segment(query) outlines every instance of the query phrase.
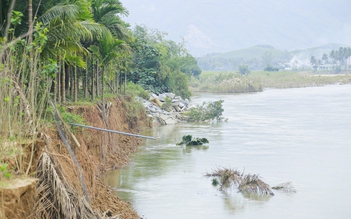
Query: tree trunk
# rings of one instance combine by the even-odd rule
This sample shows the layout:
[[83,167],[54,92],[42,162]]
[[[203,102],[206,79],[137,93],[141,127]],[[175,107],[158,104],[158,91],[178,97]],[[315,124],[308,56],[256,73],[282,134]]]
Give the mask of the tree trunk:
[[119,92],[119,75],[117,71],[115,77],[116,91],[118,95]]
[[78,85],[79,87],[78,82],[77,68],[75,65],[74,74],[74,102],[77,102],[78,98]]
[[88,72],[89,66],[88,62],[89,64],[89,60],[88,57],[86,61],[87,65],[85,73],[84,82],[84,97],[87,98],[88,98]]
[[100,86],[98,85],[100,85],[99,82],[99,63],[97,59],[96,68],[96,97],[99,97]]
[[105,70],[103,66],[101,74],[101,82],[102,96],[102,101],[104,101],[104,70]]
[[127,73],[125,70],[124,75],[124,96],[126,93],[126,85],[127,77]]
[[59,68],[57,73],[56,82],[57,101],[60,105],[61,103],[61,76],[62,66],[59,60],[58,64]]
[[[94,101],[95,97],[95,85],[94,81],[95,73],[94,64],[92,64],[91,84],[91,101]],[[92,63],[94,63],[93,61]]]
[[[28,0],[28,34],[29,32],[28,39],[28,44],[30,47],[33,39],[33,18],[32,20],[33,16],[32,5],[32,0]],[[30,55],[30,59],[31,59],[35,58],[33,56],[33,49],[31,46]]]
[[63,68],[61,72],[61,103],[65,103],[66,101],[66,86],[65,88],[66,82],[66,76],[65,78],[66,72],[66,67],[64,63],[62,65]]

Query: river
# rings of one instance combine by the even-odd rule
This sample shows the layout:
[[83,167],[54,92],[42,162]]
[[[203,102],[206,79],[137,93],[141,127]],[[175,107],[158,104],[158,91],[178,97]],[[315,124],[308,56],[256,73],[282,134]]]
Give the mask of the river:
[[[201,94],[192,99],[193,104],[223,99],[224,116],[229,121],[218,124],[181,124],[155,128],[145,131],[145,135],[157,136],[157,140],[147,140],[132,157],[129,165],[121,170],[109,172],[103,179],[115,189],[116,194],[124,200],[130,202],[134,209],[145,219],[198,219],[258,218],[262,219],[299,218],[351,218],[351,85],[334,85],[330,86],[289,89],[268,89],[263,92],[246,94]],[[263,180],[271,186],[288,181],[292,183],[298,193],[286,193],[273,190],[275,195],[271,197],[255,197],[245,196],[234,188],[223,193],[211,184],[211,179],[204,176],[207,172],[211,172],[217,167],[235,168],[246,173],[259,174]],[[182,136],[188,134],[197,137],[206,137],[209,141],[208,147],[193,147],[177,146],[176,143],[181,141]]]

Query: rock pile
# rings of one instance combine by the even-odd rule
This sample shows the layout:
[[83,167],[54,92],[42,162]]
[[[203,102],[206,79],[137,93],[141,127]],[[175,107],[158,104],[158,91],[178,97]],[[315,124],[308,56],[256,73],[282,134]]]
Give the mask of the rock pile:
[[[140,98],[137,99],[142,102],[146,110],[148,116],[152,117],[155,125],[170,125],[175,124],[185,119],[184,118],[181,113],[187,110],[189,106],[189,100],[187,99],[183,100],[180,96],[176,96],[175,94],[171,93],[164,93],[159,95],[153,94],[150,95],[150,101]],[[164,110],[162,106],[167,103],[171,103],[170,109],[168,107],[168,111]]]

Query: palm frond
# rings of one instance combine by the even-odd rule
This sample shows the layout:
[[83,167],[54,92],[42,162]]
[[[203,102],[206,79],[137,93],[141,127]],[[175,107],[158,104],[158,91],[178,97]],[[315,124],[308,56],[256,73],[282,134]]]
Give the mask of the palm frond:
[[102,218],[98,213],[94,212],[90,205],[86,200],[84,196],[80,196],[71,186],[67,184],[67,180],[65,180],[53,158],[52,158],[45,152],[43,152],[39,159],[38,163],[37,174],[37,178],[39,179],[37,188],[39,192],[39,202],[37,203],[36,212],[37,217],[46,219],[53,218],[78,219],[76,218],[97,219]]
[[39,187],[43,188],[41,196],[41,200],[44,201],[42,205],[46,207],[45,211],[50,215],[55,215],[57,216],[52,218],[62,218],[73,219],[77,218],[74,204],[72,202],[70,193],[67,188],[64,182],[59,175],[56,169],[55,165],[52,160],[48,154],[44,152],[39,159],[38,165],[38,169]]
[[79,12],[79,6],[74,4],[58,4],[54,6],[46,11],[38,20],[42,22],[45,25],[51,24],[52,20],[58,19],[63,20],[76,20]]
[[259,175],[253,174],[254,175],[248,174],[243,178],[243,182],[240,184],[238,188],[240,192],[246,192],[259,194],[264,195],[274,195],[274,194],[271,190],[270,186],[266,183],[262,181],[259,177]]

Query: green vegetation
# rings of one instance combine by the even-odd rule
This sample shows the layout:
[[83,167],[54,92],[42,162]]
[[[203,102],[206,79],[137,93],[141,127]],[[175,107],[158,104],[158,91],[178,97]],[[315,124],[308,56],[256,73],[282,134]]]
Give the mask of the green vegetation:
[[186,135],[182,137],[182,141],[176,144],[179,145],[183,145],[185,144],[187,146],[199,146],[209,143],[208,139],[204,138],[194,138],[193,140],[192,135]]
[[347,74],[343,75],[339,74],[325,74],[326,72],[323,74],[315,74],[311,72],[281,71],[253,71],[248,75],[241,75],[234,72],[227,71],[227,72],[204,71],[198,78],[193,78],[191,84],[192,90],[198,92],[228,93],[258,92],[263,90],[265,88],[289,88],[313,86],[318,86],[330,84],[344,84],[351,83],[351,74]]
[[223,72],[205,71],[196,78],[192,78],[191,86],[194,91],[201,92],[227,93],[236,93],[251,92],[255,92],[262,91],[262,83],[260,79],[256,75],[252,73],[249,75],[244,75],[234,72]]
[[265,71],[279,71],[279,68],[275,68],[268,64],[264,70]]
[[318,70],[331,70],[335,72],[333,73],[340,73],[342,69],[346,70],[351,68],[351,64],[347,61],[351,56],[351,48],[349,47],[339,47],[341,48],[335,50],[331,50],[329,57],[326,53],[322,54],[324,55],[319,59],[312,55],[310,58],[310,63],[315,71]]
[[135,42],[131,45],[134,51],[133,64],[134,66],[131,70],[131,74],[127,77],[135,83],[141,85],[144,89],[155,93],[172,92],[184,98],[189,98],[191,94],[188,88],[188,81],[191,76],[195,76],[201,73],[196,61],[186,50],[183,43],[177,43],[165,39],[165,34],[156,30],[151,30],[144,26],[136,26],[133,32],[133,37],[135,38]]
[[[121,18],[128,15],[128,11],[119,0],[72,0],[34,1],[12,0],[2,0],[0,10],[0,99],[3,103],[0,109],[0,152],[8,149],[7,145],[12,144],[11,138],[15,138],[17,143],[29,137],[31,150],[30,161],[25,163],[21,154],[16,156],[18,167],[16,171],[28,175],[33,162],[34,144],[37,134],[41,129],[45,121],[52,121],[45,116],[52,116],[48,103],[51,98],[55,104],[64,106],[78,104],[96,103],[121,95],[139,96],[149,100],[149,92],[162,92],[169,91],[188,99],[191,94],[188,86],[190,77],[199,75],[201,71],[195,59],[185,48],[183,43],[176,43],[165,38],[166,34],[138,25],[134,30]],[[84,123],[81,118],[60,108],[64,120],[68,122]],[[133,115],[141,111],[141,106],[133,102],[128,106],[131,111],[127,115],[132,119],[137,118]],[[1,152],[0,161],[4,160],[4,156]],[[15,147],[21,147],[18,143]]]
[[0,180],[1,182],[3,178],[10,179],[12,175],[8,170],[7,168],[8,164],[4,163],[0,163]]
[[222,105],[224,101],[225,100],[218,100],[220,101],[208,102],[210,103],[203,102],[203,104],[192,108],[188,111],[183,114],[187,117],[187,121],[190,122],[202,122],[215,120],[218,122],[224,121],[224,117],[222,117],[223,109]]
[[238,71],[239,73],[243,75],[246,75],[250,73],[250,71],[247,65],[241,64],[240,66],[239,64]]
[[146,100],[148,100],[150,99],[150,95],[149,92],[145,91],[140,85],[136,84],[132,83],[134,82],[130,82],[127,84],[126,93],[127,94],[133,96],[137,96],[142,98]]
[[172,102],[171,98],[167,97],[166,97],[164,102],[161,107],[161,109],[165,110],[166,111],[171,112],[173,108],[172,107]]

